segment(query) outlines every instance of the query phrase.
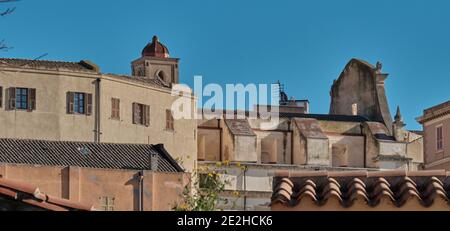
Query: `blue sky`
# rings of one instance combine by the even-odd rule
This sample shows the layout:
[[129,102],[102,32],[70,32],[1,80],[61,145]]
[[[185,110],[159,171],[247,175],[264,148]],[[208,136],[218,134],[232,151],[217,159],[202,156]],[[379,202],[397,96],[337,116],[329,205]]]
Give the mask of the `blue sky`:
[[333,79],[337,78],[347,62],[354,57],[374,63],[379,60],[383,63],[383,70],[391,74],[386,83],[389,104],[394,115],[396,106],[400,105],[409,129],[421,129],[414,118],[421,115],[423,109],[450,99],[450,76],[448,69],[450,58],[450,1],[389,0],[367,1],[348,0],[332,1],[291,1],[283,0],[273,1],[251,0],[180,0],[158,1],[130,0],[126,1],[86,0],[23,0],[4,6],[17,6],[15,14],[0,18],[0,39],[4,39],[13,49],[0,53],[1,57],[35,58],[47,52],[45,59],[72,61],[89,59],[101,66],[102,72],[130,74],[130,60],[138,58],[142,49],[155,33],[169,49],[172,57],[180,58],[180,80],[192,86],[194,75],[203,75],[205,83],[272,83],[279,80],[283,83],[288,94],[298,99],[310,99],[312,113],[327,113],[330,101],[329,92]]

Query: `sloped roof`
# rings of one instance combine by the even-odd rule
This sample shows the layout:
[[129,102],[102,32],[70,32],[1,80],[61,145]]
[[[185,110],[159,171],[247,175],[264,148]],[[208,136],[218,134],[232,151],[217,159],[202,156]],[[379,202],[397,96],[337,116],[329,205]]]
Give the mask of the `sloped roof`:
[[[181,168],[171,156],[167,152],[161,144],[156,145],[138,144],[95,143],[89,142],[55,141],[33,140],[10,139],[2,138],[0,141],[0,163],[9,163],[60,166],[73,166],[93,168],[116,169],[150,170],[162,172],[183,172]],[[150,163],[157,159],[157,165],[154,163]]]
[[170,89],[170,85],[169,85],[162,80],[158,78],[148,78],[136,76],[118,75],[119,74],[106,73],[108,74],[104,74],[104,76],[121,79],[124,80],[132,82],[135,82],[139,84],[149,85],[153,87],[157,87]]
[[330,121],[352,122],[364,122],[369,120],[367,118],[363,116],[343,115],[322,114],[306,114],[302,113],[284,112],[280,112],[278,117],[285,118],[310,118],[319,120]]
[[327,137],[323,132],[317,120],[316,119],[306,118],[295,118],[294,120],[297,127],[302,135],[308,138],[326,139]]
[[395,141],[395,139],[394,137],[389,135],[389,132],[385,125],[379,122],[365,122],[371,133],[376,139],[381,140]]
[[287,207],[293,207],[300,208],[305,204],[305,199],[312,200],[314,208],[303,208],[313,210],[323,206],[327,206],[331,198],[338,200],[340,208],[350,208],[357,204],[362,205],[366,205],[370,208],[377,208],[380,204],[382,200],[386,200],[393,204],[395,208],[400,208],[404,206],[412,200],[416,200],[424,208],[430,207],[435,203],[445,203],[444,208],[450,208],[448,193],[450,190],[450,173],[442,170],[409,172],[402,170],[396,170],[392,171],[379,171],[373,172],[361,171],[339,172],[328,172],[324,171],[316,172],[277,172],[274,181],[273,188],[272,205],[279,203]]
[[86,211],[93,210],[93,207],[79,203],[73,202],[65,199],[59,198],[42,193],[39,189],[31,185],[7,179],[0,178],[0,197],[15,201],[24,203],[30,206],[39,208],[43,210],[54,211]]
[[57,70],[82,71],[80,72],[96,72],[96,67],[92,66],[94,65],[88,61],[72,62],[57,61],[41,60],[20,59],[12,58],[0,58],[0,66],[4,66],[18,68],[44,69]]
[[248,136],[256,136],[256,135],[253,131],[247,119],[225,119],[225,123],[233,135]]

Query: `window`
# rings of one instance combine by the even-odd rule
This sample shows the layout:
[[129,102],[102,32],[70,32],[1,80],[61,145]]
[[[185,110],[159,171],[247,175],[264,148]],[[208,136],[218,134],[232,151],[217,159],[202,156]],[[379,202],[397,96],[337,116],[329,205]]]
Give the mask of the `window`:
[[156,76],[161,79],[161,80],[166,81],[166,77],[165,73],[161,70],[159,70],[158,72],[157,70]]
[[74,93],[74,110],[73,108],[74,113],[80,114],[84,114],[85,112],[85,94],[83,93]]
[[150,118],[150,106],[138,103],[133,103],[133,115],[133,124],[137,124],[147,126],[149,126]]
[[443,150],[443,132],[442,125],[441,125],[437,127],[436,128],[436,137],[437,151],[439,151]]
[[115,198],[113,197],[109,197],[103,196],[99,198],[100,204],[100,209],[103,211],[114,211],[114,206]]
[[92,94],[83,93],[79,92],[68,92],[67,95],[67,113],[70,114],[78,114],[91,115],[92,113]]
[[15,97],[16,101],[15,106],[16,104],[16,109],[27,109],[28,101],[28,89],[24,88],[16,88],[16,95]]
[[172,131],[174,130],[174,119],[172,113],[173,112],[169,109],[167,109],[166,112],[166,129]]
[[111,119],[121,120],[120,119],[120,99],[116,98],[112,98],[111,101]]
[[6,94],[7,92],[7,109],[10,110],[17,110],[15,109],[22,110],[33,111],[36,107],[36,89],[28,88],[18,88],[12,87],[7,89]]

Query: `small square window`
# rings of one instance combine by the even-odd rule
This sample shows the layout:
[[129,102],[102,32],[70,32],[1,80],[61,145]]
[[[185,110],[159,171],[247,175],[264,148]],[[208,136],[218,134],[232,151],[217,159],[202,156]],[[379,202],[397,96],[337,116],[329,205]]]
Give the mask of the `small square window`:
[[100,210],[105,211],[114,211],[115,198],[113,197],[111,197],[103,196],[99,198],[100,206]]

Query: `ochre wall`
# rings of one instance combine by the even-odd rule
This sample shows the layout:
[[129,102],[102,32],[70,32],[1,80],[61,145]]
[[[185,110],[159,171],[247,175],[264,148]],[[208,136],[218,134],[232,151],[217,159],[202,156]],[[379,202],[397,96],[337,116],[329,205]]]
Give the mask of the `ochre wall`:
[[[29,184],[38,187],[40,191],[50,195],[67,199],[76,202],[93,205],[96,209],[100,209],[100,197],[110,197],[115,198],[114,203],[114,210],[123,211],[135,211],[139,209],[139,179],[137,170],[117,170],[71,167],[45,166],[17,165],[11,164],[0,164],[0,173],[1,177]],[[185,173],[164,173],[144,171],[143,178],[144,187],[143,198],[144,210],[170,210],[176,201],[179,201],[184,186],[188,181],[189,174]]]
[[[147,85],[120,77],[87,73],[65,72],[38,70],[26,70],[4,69],[5,74],[0,75],[0,84],[3,88],[3,97],[5,102],[5,90],[10,87],[36,88],[36,110],[30,112],[19,110],[10,111],[0,108],[0,123],[2,127],[0,131],[0,137],[5,138],[34,139],[95,142],[95,83],[96,78],[101,78],[100,91],[100,106],[101,142],[154,144],[163,143],[168,152],[175,158],[179,157],[183,159],[184,167],[188,170],[194,169],[194,162],[197,158],[196,121],[192,119],[180,119],[174,121],[174,131],[166,131],[166,109],[171,109],[172,103],[180,97],[171,95],[170,90]],[[92,115],[88,116],[84,115],[67,114],[66,93],[69,91],[89,93],[93,95],[93,104]],[[132,124],[132,102],[150,105],[150,127]],[[111,119],[111,98],[120,98],[120,120]],[[187,96],[192,103],[191,108],[192,113],[196,112],[195,99]],[[179,140],[183,140],[183,145],[179,145]]]

